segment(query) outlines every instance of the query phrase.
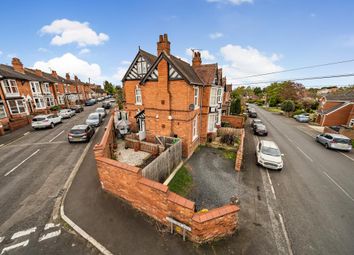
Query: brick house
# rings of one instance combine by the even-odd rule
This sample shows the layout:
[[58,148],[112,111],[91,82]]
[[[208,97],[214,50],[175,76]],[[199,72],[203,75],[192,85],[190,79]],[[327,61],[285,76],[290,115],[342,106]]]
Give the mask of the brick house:
[[[232,84],[225,84],[224,88],[223,100],[222,113],[224,115],[230,115],[231,99],[232,88]],[[226,83],[226,77],[225,79],[225,83]]]
[[322,126],[336,126],[343,125],[347,126],[352,127],[354,126],[354,92],[353,90],[346,93],[340,94],[330,94],[323,97],[320,101],[320,105],[316,122]]
[[122,80],[125,99],[124,109],[131,124],[132,130],[138,132],[140,140],[146,137],[155,137],[156,135],[167,136],[174,136],[182,139],[183,154],[184,158],[190,156],[199,144],[206,141],[208,134],[215,134],[217,125],[221,123],[221,109],[223,93],[217,64],[202,65],[201,56],[199,52],[194,52],[193,57],[192,65],[174,56],[170,52],[170,43],[166,34],[160,36],[157,45],[157,56],[140,49],[139,50]]

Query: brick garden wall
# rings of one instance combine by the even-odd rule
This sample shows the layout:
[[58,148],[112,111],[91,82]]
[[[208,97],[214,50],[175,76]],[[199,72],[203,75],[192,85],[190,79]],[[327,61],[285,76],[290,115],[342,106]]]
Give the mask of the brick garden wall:
[[227,122],[232,126],[230,127],[237,128],[242,128],[244,127],[245,119],[243,116],[231,115],[222,115],[221,117],[221,121],[223,122]]
[[241,131],[240,138],[240,142],[238,150],[236,154],[235,169],[235,170],[240,171],[241,169],[243,159],[244,143],[245,133],[244,129],[240,129]]
[[239,208],[235,205],[226,205],[222,207],[214,209],[206,213],[199,213],[195,212],[195,203],[170,191],[167,186],[145,178],[141,175],[141,168],[134,167],[118,161],[108,158],[106,152],[112,133],[112,124],[110,119],[110,126],[108,126],[100,144],[96,145],[94,149],[99,178],[103,189],[111,194],[127,201],[135,208],[151,217],[157,221],[169,226],[170,224],[165,217],[171,217],[191,227],[192,231],[187,233],[188,238],[194,242],[201,243],[206,242],[221,238],[234,233],[238,225],[238,214]]

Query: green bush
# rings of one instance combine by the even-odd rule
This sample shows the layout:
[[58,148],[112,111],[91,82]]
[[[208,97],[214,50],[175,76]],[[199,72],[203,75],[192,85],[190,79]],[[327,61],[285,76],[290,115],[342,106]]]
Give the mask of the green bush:
[[277,98],[273,96],[271,98],[270,96],[269,103],[269,107],[276,107],[279,102],[278,98]]
[[222,143],[233,146],[236,142],[237,141],[237,137],[235,135],[229,134],[223,134],[220,140],[221,144]]
[[232,100],[231,103],[230,109],[230,113],[234,115],[242,113],[241,112],[241,102],[240,98],[236,98]]
[[255,103],[259,106],[260,106],[264,105],[265,101],[261,99],[258,99],[258,101],[257,99]]
[[281,105],[281,109],[285,112],[293,112],[295,109],[295,105],[293,101],[291,100],[285,100]]
[[58,105],[54,105],[56,106],[53,106],[49,109],[52,111],[57,111],[61,110],[61,107]]

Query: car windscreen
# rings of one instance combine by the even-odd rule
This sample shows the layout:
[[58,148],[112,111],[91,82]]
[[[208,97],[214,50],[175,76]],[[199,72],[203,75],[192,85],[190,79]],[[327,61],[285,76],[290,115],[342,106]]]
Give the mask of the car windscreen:
[[38,121],[42,121],[46,119],[45,117],[36,117],[31,120],[35,122]]
[[259,125],[256,125],[257,130],[266,130],[266,127],[263,125],[257,124]]
[[90,115],[89,114],[88,119],[97,119],[100,117],[97,115]]
[[351,144],[351,140],[350,139],[340,138],[335,138],[332,140],[336,143],[347,144]]
[[96,109],[96,112],[104,112],[104,109]]
[[85,131],[86,130],[80,129],[73,129],[69,132],[72,134],[83,134]]
[[262,148],[262,153],[267,155],[274,156],[279,156],[281,155],[279,150],[278,149],[264,146]]

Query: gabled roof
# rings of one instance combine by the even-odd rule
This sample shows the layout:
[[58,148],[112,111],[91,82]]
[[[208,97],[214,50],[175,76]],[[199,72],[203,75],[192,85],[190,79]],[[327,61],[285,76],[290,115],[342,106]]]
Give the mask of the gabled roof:
[[32,80],[33,77],[25,73],[25,74],[15,71],[12,66],[4,65],[5,64],[0,64],[0,75],[4,77],[5,78],[10,78],[22,80]]
[[331,94],[325,96],[326,98],[326,100],[335,101],[354,101],[354,90],[352,90],[350,91],[345,93]]
[[206,85],[212,85],[214,82],[215,76],[218,71],[218,67],[217,64],[205,64],[203,65],[202,65],[195,67],[194,68],[195,71],[201,79]]
[[343,102],[335,106],[325,110],[319,110],[318,113],[324,115],[326,115],[334,112],[342,108],[347,106],[348,105],[354,104],[354,103],[348,102]]

